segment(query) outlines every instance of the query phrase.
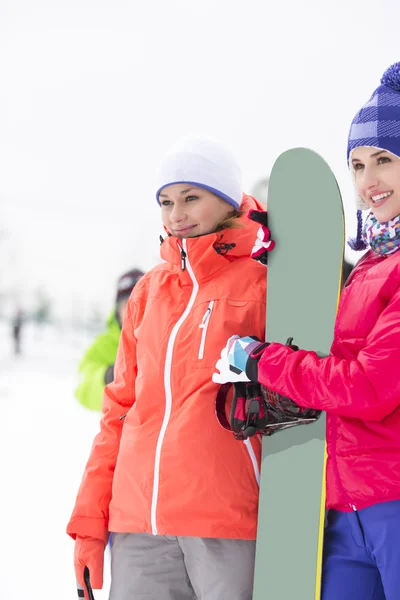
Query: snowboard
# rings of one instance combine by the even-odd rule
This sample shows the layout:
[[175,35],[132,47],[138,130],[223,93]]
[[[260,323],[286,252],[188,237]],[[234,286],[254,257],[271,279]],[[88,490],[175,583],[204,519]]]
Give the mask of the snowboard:
[[[268,192],[268,226],[277,245],[268,258],[266,340],[284,343],[293,336],[293,343],[302,349],[313,350],[328,356],[332,341],[341,281],[344,251],[344,217],[341,196],[335,177],[326,162],[316,152],[303,148],[296,148],[287,151],[279,156],[272,168]],[[313,423],[281,430],[268,437],[263,437],[258,524],[253,600],[318,600],[320,595],[322,552],[325,509],[325,412]]]

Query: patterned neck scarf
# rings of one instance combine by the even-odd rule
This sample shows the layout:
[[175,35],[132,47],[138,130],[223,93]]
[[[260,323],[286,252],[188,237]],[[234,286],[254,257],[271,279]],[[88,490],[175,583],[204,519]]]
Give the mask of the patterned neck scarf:
[[378,222],[371,211],[368,215],[363,230],[363,238],[365,242],[375,252],[381,255],[387,255],[396,252],[400,247],[400,215],[389,221],[382,223]]

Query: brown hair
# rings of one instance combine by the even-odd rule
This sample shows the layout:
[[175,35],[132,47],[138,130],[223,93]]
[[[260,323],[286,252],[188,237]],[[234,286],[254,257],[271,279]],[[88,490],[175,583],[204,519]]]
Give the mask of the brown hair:
[[225,218],[219,223],[215,229],[215,232],[218,232],[222,230],[231,228],[236,229],[244,226],[237,220],[244,214],[244,211],[234,209],[233,211],[229,212]]

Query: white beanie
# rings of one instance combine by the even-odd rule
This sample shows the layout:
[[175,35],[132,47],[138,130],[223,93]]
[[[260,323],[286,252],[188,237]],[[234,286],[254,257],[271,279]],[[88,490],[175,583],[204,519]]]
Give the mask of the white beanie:
[[156,199],[160,205],[159,195],[166,186],[178,183],[189,183],[208,190],[220,197],[238,210],[242,200],[241,170],[233,156],[224,148],[215,142],[199,139],[185,139],[176,144],[167,154],[162,161],[156,181],[157,185]]

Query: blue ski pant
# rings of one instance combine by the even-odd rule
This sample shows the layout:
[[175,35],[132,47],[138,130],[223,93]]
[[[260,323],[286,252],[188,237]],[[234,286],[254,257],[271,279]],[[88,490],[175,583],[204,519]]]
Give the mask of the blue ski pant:
[[330,510],[328,514],[328,524],[325,532],[321,600],[400,600],[400,500],[377,504],[361,510],[347,513]]

